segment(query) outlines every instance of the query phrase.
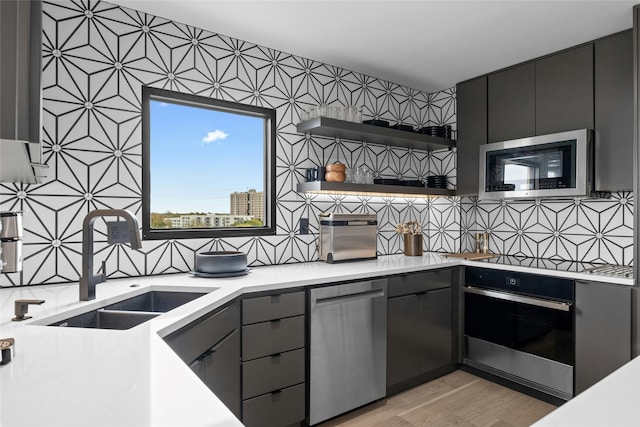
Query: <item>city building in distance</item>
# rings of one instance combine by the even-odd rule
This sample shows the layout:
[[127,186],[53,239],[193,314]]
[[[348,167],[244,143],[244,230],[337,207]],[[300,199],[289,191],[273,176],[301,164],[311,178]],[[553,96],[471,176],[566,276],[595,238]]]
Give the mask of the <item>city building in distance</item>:
[[253,218],[260,219],[264,224],[265,218],[265,213],[264,192],[258,192],[254,189],[250,189],[245,192],[235,192],[230,194],[230,213],[233,215],[247,215]]
[[250,216],[235,215],[224,213],[210,213],[208,214],[192,214],[182,215],[165,219],[169,228],[206,228],[229,227],[235,224],[247,222],[254,218]]
[[230,194],[230,213],[191,212],[187,213],[171,212],[160,213],[156,212],[151,213],[151,218],[152,228],[159,229],[215,228],[236,227],[258,227],[264,225],[265,217],[264,192],[258,192],[254,189],[250,189],[245,192],[235,192]]

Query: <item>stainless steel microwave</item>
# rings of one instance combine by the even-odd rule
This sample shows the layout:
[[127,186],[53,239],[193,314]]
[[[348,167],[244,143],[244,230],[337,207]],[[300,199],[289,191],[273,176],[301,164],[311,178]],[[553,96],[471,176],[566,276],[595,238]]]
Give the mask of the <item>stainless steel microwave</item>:
[[590,195],[593,181],[593,133],[589,128],[559,133],[480,145],[480,172],[479,199],[567,197],[581,197]]

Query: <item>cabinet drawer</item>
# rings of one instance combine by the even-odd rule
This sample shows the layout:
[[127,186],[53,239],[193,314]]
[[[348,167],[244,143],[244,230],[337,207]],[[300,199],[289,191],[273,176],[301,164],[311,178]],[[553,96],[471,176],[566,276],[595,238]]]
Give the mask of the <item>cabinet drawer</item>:
[[419,293],[437,289],[451,287],[452,283],[452,269],[449,268],[412,273],[393,276],[388,279],[388,297],[392,297]]
[[246,399],[304,382],[305,378],[305,354],[304,349],[301,349],[249,361],[243,364],[243,399]]
[[304,291],[259,297],[246,299],[242,302],[243,306],[242,323],[244,325],[272,320],[287,317],[301,315],[305,313],[305,296]]
[[275,354],[304,347],[305,343],[304,320],[306,316],[297,316],[295,317],[243,326],[242,349],[242,357],[244,361]]
[[290,425],[302,421],[305,416],[305,383],[286,388],[278,392],[271,393],[250,399],[243,402],[243,424],[248,427],[280,427]]
[[182,360],[189,364],[239,326],[239,312],[237,303],[233,303],[227,307],[204,316],[199,320],[194,321],[194,326],[189,325],[184,328],[179,330],[165,338],[165,340],[173,350]]

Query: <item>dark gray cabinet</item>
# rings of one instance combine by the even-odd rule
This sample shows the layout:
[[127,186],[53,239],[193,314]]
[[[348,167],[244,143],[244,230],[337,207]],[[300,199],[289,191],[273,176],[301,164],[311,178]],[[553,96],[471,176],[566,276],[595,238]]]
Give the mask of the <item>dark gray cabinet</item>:
[[240,370],[239,357],[240,335],[238,330],[236,329],[227,336],[189,366],[196,374],[238,418],[240,415],[240,401],[239,397],[240,387]]
[[594,129],[594,62],[593,43],[585,45],[544,57],[540,59],[493,73],[488,76],[488,142],[494,142],[584,128]]
[[454,344],[453,322],[452,269],[442,269],[389,277],[387,317],[387,394],[392,394],[432,379],[455,369],[453,348]]
[[388,318],[387,327],[387,387],[402,383],[419,375],[421,371],[421,359],[422,345],[420,323],[421,304],[416,294],[405,296],[388,299],[387,314]]
[[304,421],[306,409],[305,400],[306,375],[305,332],[306,299],[304,290],[242,299],[242,421],[246,426],[275,427],[299,424]]
[[488,142],[494,142],[520,138],[535,135],[536,125],[535,117],[536,107],[535,64],[531,62],[509,68],[489,75],[488,80]]
[[232,412],[236,417],[240,418],[240,357],[239,308],[237,302],[233,302],[202,317],[166,337],[165,340],[174,351]]
[[595,191],[633,190],[633,44],[632,31],[628,30],[605,38],[596,40],[594,44],[595,75]]
[[487,76],[483,76],[457,84],[456,90],[457,102],[457,190],[456,195],[477,195],[479,188],[479,146],[487,143]]
[[585,390],[626,363],[631,359],[631,287],[620,285],[606,284],[602,283],[577,281],[575,287],[575,396]]
[[535,134],[540,135],[585,128],[594,129],[594,97],[593,44],[589,43],[585,45],[545,57],[535,62]]

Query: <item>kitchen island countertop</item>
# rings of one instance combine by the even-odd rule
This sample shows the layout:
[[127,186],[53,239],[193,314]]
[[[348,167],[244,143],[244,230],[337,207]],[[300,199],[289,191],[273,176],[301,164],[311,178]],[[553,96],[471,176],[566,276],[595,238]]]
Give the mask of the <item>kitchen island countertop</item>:
[[[233,278],[209,279],[182,274],[113,279],[97,285],[95,301],[78,301],[78,283],[4,288],[0,290],[0,338],[16,338],[13,362],[0,367],[0,426],[76,426],[89,424],[95,426],[171,426],[242,425],[231,413],[205,386],[164,342],[163,337],[242,294],[369,278],[458,265],[482,265],[493,268],[507,268],[526,272],[631,285],[633,280],[597,277],[570,271],[561,271],[448,259],[437,253],[425,253],[421,258],[399,255],[382,256],[375,260],[337,264],[317,262],[258,267],[252,269],[248,275]],[[123,331],[50,327],[46,324],[152,289],[186,289],[207,291],[215,289],[206,295],[131,329]],[[45,304],[28,307],[33,319],[21,322],[11,322],[15,299],[44,299]]]
[[626,427],[635,427],[640,426],[640,355],[574,398],[546,416],[532,426],[537,427],[601,427],[605,426]]

